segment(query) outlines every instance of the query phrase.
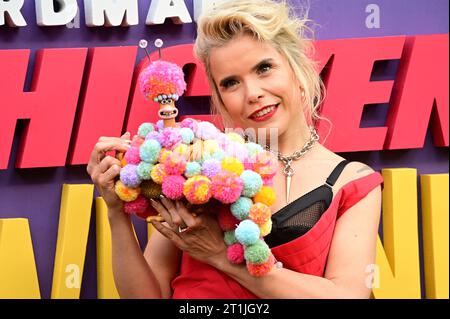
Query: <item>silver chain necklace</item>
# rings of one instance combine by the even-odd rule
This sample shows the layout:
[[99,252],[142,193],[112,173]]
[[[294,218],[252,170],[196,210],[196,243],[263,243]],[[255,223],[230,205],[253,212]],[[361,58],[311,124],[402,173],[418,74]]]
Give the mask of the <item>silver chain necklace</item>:
[[289,201],[292,177],[295,173],[291,166],[293,161],[295,161],[299,159],[307,153],[315,144],[315,142],[319,140],[319,136],[315,128],[311,127],[310,130],[311,133],[310,138],[301,149],[296,151],[290,155],[284,155],[279,152],[275,152],[271,150],[267,145],[265,149],[277,155],[279,161],[283,163],[284,167],[283,172],[286,177],[286,202],[288,205]]

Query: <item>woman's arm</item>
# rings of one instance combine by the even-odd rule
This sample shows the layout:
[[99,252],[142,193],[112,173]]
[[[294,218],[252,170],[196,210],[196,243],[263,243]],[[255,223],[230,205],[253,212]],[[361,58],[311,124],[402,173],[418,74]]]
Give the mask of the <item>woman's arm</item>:
[[133,299],[142,298],[161,298],[161,292],[159,284],[154,273],[146,261],[133,232],[131,220],[127,215],[122,212],[113,212],[109,211],[109,222],[111,230],[112,246],[112,265],[114,278],[116,287],[121,298],[129,298]]
[[287,269],[275,269],[264,277],[256,278],[250,275],[244,266],[233,265],[227,261],[225,257],[215,259],[211,264],[231,277],[256,295],[262,298],[370,298],[371,289],[367,282],[368,275],[366,271],[367,267],[375,262],[376,243],[381,207],[381,187],[377,187],[363,199],[347,211],[337,222],[327,263],[325,278],[295,272]]
[[161,298],[171,298],[173,293],[171,286],[172,280],[178,275],[181,261],[181,251],[168,239],[163,236],[158,232],[154,231],[150,238],[144,253],[144,256],[148,264],[153,271],[158,281],[161,293]]
[[[170,277],[175,275],[179,259],[175,247],[167,240],[153,240],[147,246],[145,259],[136,240],[130,218],[123,211],[123,204],[114,191],[116,177],[120,171],[121,164],[119,160],[111,156],[107,156],[107,152],[113,151],[124,152],[130,148],[130,134],[126,133],[121,138],[107,137],[101,137],[95,146],[87,167],[87,171],[103,198],[108,208],[108,215],[112,239],[112,262],[114,278],[119,295],[123,298],[151,298],[170,297],[171,292],[167,289]],[[157,253],[161,250],[165,253]],[[151,263],[155,259],[157,263]]]

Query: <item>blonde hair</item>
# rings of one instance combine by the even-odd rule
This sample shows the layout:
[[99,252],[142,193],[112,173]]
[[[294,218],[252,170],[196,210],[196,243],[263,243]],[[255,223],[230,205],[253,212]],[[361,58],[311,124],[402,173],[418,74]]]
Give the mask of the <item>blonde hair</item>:
[[250,35],[259,41],[266,42],[270,44],[282,55],[287,59],[294,73],[304,92],[305,117],[309,125],[315,125],[318,119],[322,119],[319,115],[318,110],[325,93],[324,86],[317,70],[317,63],[311,58],[314,53],[314,47],[311,39],[307,37],[308,33],[313,34],[312,29],[306,24],[312,21],[307,18],[307,9],[302,17],[295,17],[286,1],[264,0],[228,0],[220,3],[204,12],[198,21],[198,34],[194,47],[195,55],[204,65],[212,91],[212,114],[221,114],[225,127],[230,127],[233,123],[221,99],[216,85],[211,75],[210,54],[212,49],[226,45],[230,40],[240,35]]

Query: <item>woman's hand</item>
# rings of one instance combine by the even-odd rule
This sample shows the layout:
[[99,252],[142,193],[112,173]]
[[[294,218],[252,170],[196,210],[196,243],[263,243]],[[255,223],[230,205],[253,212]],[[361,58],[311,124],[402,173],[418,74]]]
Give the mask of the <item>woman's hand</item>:
[[108,208],[109,213],[121,211],[123,206],[122,202],[116,194],[114,189],[116,176],[120,173],[121,165],[120,161],[115,157],[107,155],[106,153],[112,151],[124,152],[128,150],[130,146],[130,135],[128,132],[120,138],[110,137],[101,137],[96,144],[91,154],[90,160],[87,166],[87,171],[98,190],[105,201]]
[[188,253],[191,257],[207,264],[214,265],[224,258],[226,258],[226,246],[223,237],[223,233],[216,219],[208,213],[203,214],[198,216],[189,212],[183,203],[179,201],[172,201],[166,198],[162,197],[160,202],[152,200],[152,205],[162,216],[170,227],[168,227],[155,220],[150,221],[154,227],[164,236],[169,239],[180,249]]

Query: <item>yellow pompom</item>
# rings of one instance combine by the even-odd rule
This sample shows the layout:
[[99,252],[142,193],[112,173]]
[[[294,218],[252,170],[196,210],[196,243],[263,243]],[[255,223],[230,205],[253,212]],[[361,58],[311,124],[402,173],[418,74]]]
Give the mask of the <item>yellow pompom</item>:
[[244,170],[244,166],[242,162],[236,158],[234,157],[227,157],[223,159],[221,163],[222,169],[240,176],[241,174]]
[[243,137],[238,134],[234,132],[231,132],[226,134],[228,138],[232,141],[237,142],[243,144],[245,143],[245,141]]
[[185,144],[179,144],[178,146],[174,148],[173,152],[178,154],[182,156],[187,160],[189,160],[189,146]]
[[219,149],[219,145],[218,141],[214,140],[205,140],[203,143],[203,152],[207,153],[208,154],[212,154],[218,150]]
[[150,174],[153,181],[156,183],[161,185],[163,182],[164,177],[167,175],[164,169],[164,165],[160,163],[161,164],[156,164],[153,168]]
[[126,187],[120,180],[118,180],[115,185],[115,191],[118,196],[122,201],[129,202],[134,201],[139,196],[140,192],[140,188],[134,188],[136,189]]
[[269,219],[264,224],[259,227],[260,229],[260,236],[263,237],[264,237],[270,233],[272,228],[272,221],[273,220]]
[[159,159],[157,160],[161,163],[165,163],[164,162],[172,152],[169,150],[164,148],[162,149],[161,150],[159,154]]
[[276,195],[274,190],[272,187],[268,186],[262,186],[259,192],[254,196],[253,201],[256,202],[262,203],[268,206],[272,206],[276,199]]
[[208,202],[212,195],[210,186],[211,182],[209,178],[205,176],[201,175],[196,175],[189,178],[184,184],[183,189],[183,193],[186,198],[190,203],[199,205],[200,204],[204,204]]

